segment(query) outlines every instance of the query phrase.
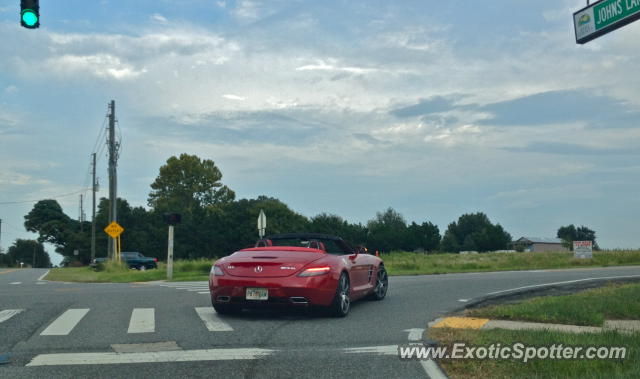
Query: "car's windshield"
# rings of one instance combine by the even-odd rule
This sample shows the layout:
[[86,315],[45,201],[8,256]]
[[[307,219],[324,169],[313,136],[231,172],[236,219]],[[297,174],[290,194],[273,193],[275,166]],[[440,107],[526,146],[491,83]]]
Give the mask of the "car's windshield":
[[288,246],[312,248],[323,250],[331,254],[351,254],[353,251],[348,244],[343,241],[331,239],[317,238],[274,238],[270,240],[273,246]]

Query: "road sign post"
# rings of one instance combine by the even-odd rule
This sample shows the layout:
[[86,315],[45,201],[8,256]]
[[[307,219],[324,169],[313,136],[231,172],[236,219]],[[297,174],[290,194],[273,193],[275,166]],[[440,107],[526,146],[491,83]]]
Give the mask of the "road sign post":
[[117,223],[118,222],[112,221],[104,230],[112,239],[114,246],[116,246],[116,253],[113,257],[114,260],[120,261],[120,250],[121,252],[120,235],[124,232],[124,228]]
[[589,5],[573,14],[575,35],[577,44],[583,44],[637,20],[640,18],[640,0],[601,0]]
[[592,241],[574,241],[573,244],[574,257],[582,259],[592,259],[592,248],[593,244]]
[[259,233],[259,237],[262,238],[264,237],[266,228],[266,216],[263,210],[260,210],[258,221],[257,225]]
[[181,223],[181,215],[177,213],[168,213],[163,216],[165,223],[169,224],[168,235],[168,241],[167,264],[167,279],[171,281],[173,274],[173,259],[174,237],[174,225]]
[[167,266],[167,279],[171,281],[173,274],[173,261],[174,229],[174,225],[169,225],[168,234],[168,243]]

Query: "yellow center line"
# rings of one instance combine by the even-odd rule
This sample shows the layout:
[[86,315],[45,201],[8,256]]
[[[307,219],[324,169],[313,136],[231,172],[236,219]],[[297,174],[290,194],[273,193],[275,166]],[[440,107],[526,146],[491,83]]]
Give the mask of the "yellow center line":
[[4,274],[16,271],[18,271],[18,269],[13,269],[9,270],[0,272],[0,274]]
[[447,317],[442,320],[436,324],[431,327],[436,328],[446,328],[469,329],[479,329],[487,323],[489,319],[478,318],[462,317]]

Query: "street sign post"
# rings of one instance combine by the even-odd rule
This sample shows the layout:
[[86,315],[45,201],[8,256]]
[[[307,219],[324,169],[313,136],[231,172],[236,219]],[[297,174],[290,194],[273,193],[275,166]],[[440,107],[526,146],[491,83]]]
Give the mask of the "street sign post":
[[573,244],[574,256],[575,258],[588,259],[592,258],[592,241],[574,241]]
[[610,32],[639,19],[640,17],[640,0],[600,0],[578,11],[573,14],[575,35],[577,44],[583,44]]
[[124,232],[124,228],[115,221],[113,221],[103,230],[113,239],[113,243],[116,245],[114,260],[120,261],[121,243],[120,239],[120,235]]
[[257,225],[259,233],[259,237],[262,238],[264,237],[266,228],[266,216],[263,210],[260,210],[258,221]]
[[108,225],[104,230],[107,234],[113,238],[117,238],[124,230],[117,222],[114,221]]

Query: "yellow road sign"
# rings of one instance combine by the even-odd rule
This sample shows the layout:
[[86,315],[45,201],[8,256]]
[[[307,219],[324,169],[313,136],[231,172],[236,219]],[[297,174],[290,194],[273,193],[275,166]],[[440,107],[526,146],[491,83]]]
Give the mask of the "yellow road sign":
[[107,226],[104,230],[105,232],[113,238],[117,238],[124,230],[117,222],[113,221],[112,223]]

